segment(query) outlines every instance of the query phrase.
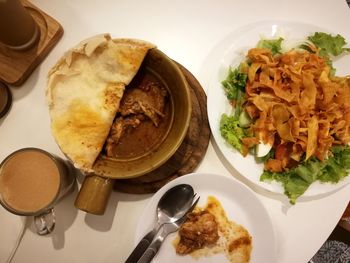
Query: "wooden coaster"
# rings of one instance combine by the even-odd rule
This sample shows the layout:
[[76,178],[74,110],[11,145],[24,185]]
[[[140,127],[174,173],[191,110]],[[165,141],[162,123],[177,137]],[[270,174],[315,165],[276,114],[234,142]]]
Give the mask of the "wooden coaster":
[[27,8],[40,28],[40,41],[28,50],[22,51],[18,51],[10,49],[4,45],[0,45],[0,81],[4,82],[11,85],[18,86],[22,84],[56,44],[63,34],[63,29],[59,23],[27,0],[21,0],[22,4]]
[[123,192],[137,194],[141,194],[154,193],[164,185],[170,181],[180,176],[193,172],[195,168],[199,165],[205,154],[209,143],[210,135],[210,130],[208,121],[206,101],[206,95],[200,84],[196,79],[189,71],[179,64],[178,64],[190,86],[192,105],[192,113],[189,128],[184,141],[176,152],[167,162],[157,169],[147,174],[140,177],[131,179],[115,180],[114,189]]

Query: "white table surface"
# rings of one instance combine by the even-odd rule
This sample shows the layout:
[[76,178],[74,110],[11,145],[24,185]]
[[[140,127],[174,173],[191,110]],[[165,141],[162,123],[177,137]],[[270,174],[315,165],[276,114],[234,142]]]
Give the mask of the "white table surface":
[[[105,0],[101,1],[85,0],[58,0],[54,1],[36,0],[32,2],[62,23],[65,32],[58,44],[22,87],[11,87],[14,97],[12,109],[6,117],[0,120],[0,161],[16,149],[31,146],[38,147],[62,156],[50,132],[49,117],[44,95],[47,71],[66,50],[85,38],[100,33],[109,32],[114,37],[124,37],[144,39],[154,43],[164,52],[187,68],[201,81],[206,77],[201,75],[203,63],[213,47],[232,31],[243,25],[265,20],[278,20],[302,22],[316,25],[341,34],[350,41],[350,11],[345,0],[293,0],[263,0],[237,1],[232,0],[160,1]],[[135,227],[142,211],[152,195],[132,195],[113,192],[105,216],[96,216],[77,211],[73,205],[77,190],[56,207],[57,227],[52,235],[43,237],[34,234],[31,226],[25,235],[12,262],[123,262],[131,251],[134,243]],[[218,173],[235,177],[245,183],[254,190],[267,209],[275,227],[278,244],[278,263],[298,263],[306,262],[313,256],[330,234],[336,225],[349,200],[350,194],[350,185],[320,198],[299,201],[296,206],[290,206],[286,198],[276,194],[270,194],[250,184],[229,167],[211,141],[205,157],[196,171]],[[0,222],[0,229],[6,227]],[[350,74],[350,69],[345,73]]]

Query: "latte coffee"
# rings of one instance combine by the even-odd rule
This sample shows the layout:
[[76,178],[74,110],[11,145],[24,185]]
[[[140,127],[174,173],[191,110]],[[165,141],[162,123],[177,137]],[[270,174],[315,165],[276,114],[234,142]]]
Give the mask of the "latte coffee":
[[6,208],[16,213],[21,214],[35,213],[46,208],[52,204],[59,193],[61,181],[60,171],[58,167],[57,163],[53,157],[43,151],[30,148],[24,151],[18,151],[8,157],[2,164],[0,168],[0,200]]

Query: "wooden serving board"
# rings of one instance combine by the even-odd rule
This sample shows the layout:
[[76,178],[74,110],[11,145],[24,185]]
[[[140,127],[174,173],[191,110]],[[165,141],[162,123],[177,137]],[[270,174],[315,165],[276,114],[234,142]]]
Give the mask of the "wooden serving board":
[[131,179],[115,180],[114,189],[122,192],[136,194],[142,194],[153,193],[170,181],[180,176],[193,172],[202,160],[206,152],[210,138],[210,131],[207,113],[206,95],[200,84],[194,76],[185,68],[182,65],[178,64],[190,86],[192,105],[192,111],[190,123],[185,139],[174,155],[164,164],[157,169],[143,176]]
[[21,0],[22,4],[26,7],[38,25],[40,30],[40,38],[37,44],[28,50],[22,51],[18,51],[10,49],[0,43],[0,81],[4,82],[11,85],[18,86],[22,84],[52,49],[61,37],[63,33],[63,29],[59,23],[27,0]]

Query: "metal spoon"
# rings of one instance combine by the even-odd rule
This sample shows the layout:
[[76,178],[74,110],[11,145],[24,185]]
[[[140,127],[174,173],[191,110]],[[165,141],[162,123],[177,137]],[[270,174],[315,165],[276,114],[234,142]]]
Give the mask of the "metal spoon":
[[187,218],[187,214],[191,212],[196,206],[200,198],[201,197],[198,197],[187,212],[186,213],[186,214],[176,221],[171,223],[164,224],[161,229],[160,233],[157,233],[157,235],[152,242],[148,247],[137,263],[149,263],[157,253],[166,237],[171,233],[177,231],[180,227],[186,220]]
[[186,184],[182,184],[174,187],[168,190],[162,197],[159,201],[157,208],[157,220],[153,230],[144,236],[133,251],[126,261],[126,263],[136,263],[143,254],[144,252],[151,243],[155,235],[163,224],[172,223],[176,221],[182,217],[188,210],[191,206],[195,195],[193,189],[190,185]]

